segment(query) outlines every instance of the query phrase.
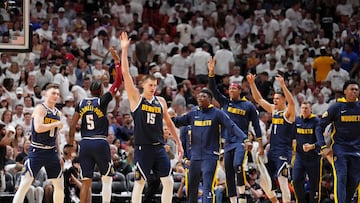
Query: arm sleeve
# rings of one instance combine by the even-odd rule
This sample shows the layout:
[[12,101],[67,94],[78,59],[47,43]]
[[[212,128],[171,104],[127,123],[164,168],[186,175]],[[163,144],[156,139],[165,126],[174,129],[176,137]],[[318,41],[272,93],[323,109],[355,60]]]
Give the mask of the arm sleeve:
[[183,126],[182,128],[181,126],[180,133],[180,139],[182,143],[182,146],[184,150],[184,152],[183,156],[185,159],[188,158],[187,149],[187,145],[186,147],[187,140],[188,128],[187,126]]
[[111,87],[110,87],[109,91],[113,94],[115,95],[119,88],[122,84],[122,76],[121,65],[120,63],[116,63],[115,65],[116,73],[115,80]]
[[316,145],[321,149],[326,147],[326,145],[323,134],[326,127],[329,124],[333,121],[334,117],[336,114],[336,110],[339,103],[336,103],[330,107],[322,116],[322,118],[317,126],[315,131],[316,135],[317,141]]
[[215,99],[219,102],[221,106],[224,106],[227,100],[225,96],[221,94],[216,86],[215,78],[213,77],[209,77],[209,89],[213,92]]
[[190,125],[190,114],[192,114],[191,111],[190,112],[182,116],[176,117],[171,120],[174,122],[174,123],[176,127],[178,127]]
[[250,115],[249,113],[250,118],[249,119],[252,123],[252,125],[254,128],[256,139],[257,140],[258,140],[262,139],[262,135],[260,126],[257,112],[254,106],[251,103],[250,111]]
[[[318,142],[318,137],[316,133],[316,129],[315,130],[316,138],[317,142],[313,144],[315,144],[315,149],[318,153],[319,151],[320,153],[321,147]],[[320,120],[317,116],[314,120],[314,121],[316,128],[318,127],[320,122]]]
[[101,98],[100,103],[101,107],[104,111],[105,113],[108,105],[111,101],[113,97],[111,93],[110,92],[106,92]]
[[246,141],[248,138],[248,136],[232,121],[223,111],[219,110],[218,109],[218,114],[222,125],[229,130],[229,131],[231,135],[235,135],[239,137],[240,137],[242,142]]

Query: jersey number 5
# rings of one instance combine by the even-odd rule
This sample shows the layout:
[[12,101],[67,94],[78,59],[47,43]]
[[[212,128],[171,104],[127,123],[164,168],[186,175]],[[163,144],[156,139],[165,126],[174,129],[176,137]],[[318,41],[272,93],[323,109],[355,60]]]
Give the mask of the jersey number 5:
[[89,114],[90,115],[86,115],[87,130],[94,130],[94,128],[95,128],[93,115]]
[[147,113],[147,123],[150,124],[155,124],[155,120],[156,114],[152,113]]

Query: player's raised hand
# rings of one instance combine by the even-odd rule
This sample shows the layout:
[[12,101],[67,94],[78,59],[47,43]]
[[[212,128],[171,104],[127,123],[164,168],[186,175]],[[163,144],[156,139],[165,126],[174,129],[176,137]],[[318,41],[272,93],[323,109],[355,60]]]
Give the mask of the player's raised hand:
[[282,75],[278,74],[277,74],[275,78],[279,83],[281,87],[285,86],[285,84],[284,77]]
[[130,45],[131,39],[129,39],[127,34],[126,32],[122,32],[120,36],[120,41],[122,50],[123,49],[128,49],[129,45]]
[[214,57],[212,57],[208,62],[208,66],[209,76],[214,76],[214,70],[215,62],[216,62]]
[[111,47],[109,50],[112,55],[113,59],[114,59],[115,63],[120,63],[120,58],[115,49]]
[[256,75],[252,74],[253,73],[248,73],[246,77],[248,82],[250,83],[248,84],[252,84],[256,82],[255,81]]

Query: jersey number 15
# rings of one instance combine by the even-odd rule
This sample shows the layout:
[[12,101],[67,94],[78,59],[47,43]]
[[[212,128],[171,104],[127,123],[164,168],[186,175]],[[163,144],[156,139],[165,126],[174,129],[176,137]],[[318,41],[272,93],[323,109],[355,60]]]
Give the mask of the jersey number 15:
[[155,124],[155,120],[156,114],[152,113],[147,113],[147,124]]

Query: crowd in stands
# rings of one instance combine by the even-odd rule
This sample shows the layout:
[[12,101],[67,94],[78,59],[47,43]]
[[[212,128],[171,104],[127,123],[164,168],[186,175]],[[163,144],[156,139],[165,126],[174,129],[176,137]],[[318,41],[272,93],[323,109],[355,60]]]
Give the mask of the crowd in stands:
[[[277,74],[283,75],[295,100],[297,113],[299,113],[301,101],[307,100],[312,103],[313,113],[320,117],[342,94],[342,87],[345,81],[351,78],[360,80],[359,61],[360,41],[360,4],[358,0],[304,0],[300,1],[262,0],[115,0],[95,0],[91,1],[77,0],[56,1],[52,0],[31,0],[30,9],[30,20],[33,29],[32,42],[32,52],[25,53],[9,52],[1,52],[0,65],[0,112],[2,135],[13,133],[13,139],[0,158],[0,169],[15,176],[20,172],[30,144],[29,139],[31,135],[31,116],[34,106],[43,102],[43,91],[46,84],[56,83],[61,85],[61,98],[58,102],[58,107],[63,113],[64,126],[60,132],[62,152],[64,156],[66,170],[72,170],[67,175],[67,182],[75,189],[67,191],[69,199],[78,192],[78,173],[79,165],[75,154],[69,154],[66,149],[69,129],[75,105],[83,98],[90,96],[89,86],[92,80],[102,80],[106,90],[114,80],[115,72],[114,63],[109,48],[113,48],[120,54],[121,50],[119,40],[120,32],[127,32],[132,41],[129,51],[130,72],[137,86],[143,74],[152,74],[158,79],[157,94],[165,98],[168,105],[177,115],[181,115],[196,105],[196,95],[208,82],[208,62],[211,57],[216,59],[215,74],[218,90],[226,96],[230,84],[235,82],[241,84],[243,96],[252,101],[249,85],[246,80],[246,74],[250,72],[257,75],[256,84],[263,97],[271,103],[273,92],[281,88],[274,78]],[[108,140],[110,145],[115,170],[125,176],[133,171],[133,128],[127,93],[121,89],[108,107],[109,133]],[[0,33],[1,43],[8,43],[17,36],[24,35],[21,11],[12,10],[7,13],[6,8],[0,8]],[[43,176],[35,179],[33,192],[26,197],[36,199],[32,202],[51,201],[51,192]],[[323,202],[333,202],[331,171],[328,167],[322,178],[322,192]],[[248,188],[254,187],[256,191],[248,194],[258,201],[265,198],[256,182],[256,171],[248,170]],[[179,173],[183,173],[176,156],[176,148],[170,134],[167,140],[166,148],[174,168]],[[263,145],[268,144],[266,138],[269,134],[270,116],[259,107],[259,116],[262,129]],[[0,192],[12,191],[1,183]],[[222,176],[220,173],[218,188],[223,188]],[[80,141],[81,136],[77,128],[76,141]]]

